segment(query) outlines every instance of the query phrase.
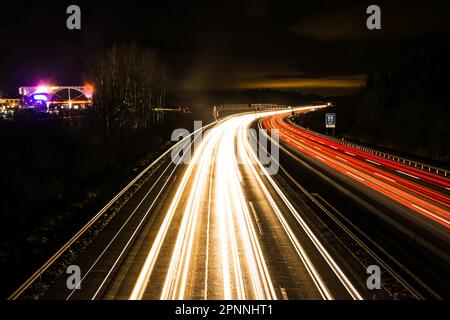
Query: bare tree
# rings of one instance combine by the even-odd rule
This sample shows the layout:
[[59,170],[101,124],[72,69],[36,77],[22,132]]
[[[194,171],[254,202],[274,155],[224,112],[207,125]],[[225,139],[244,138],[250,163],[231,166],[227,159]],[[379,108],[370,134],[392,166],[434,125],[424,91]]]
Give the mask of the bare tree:
[[152,113],[154,108],[163,104],[165,99],[167,80],[166,68],[154,51],[141,48],[135,44],[115,46],[96,55],[88,61],[88,68],[87,77],[93,84],[95,89],[93,103],[106,134],[118,129],[127,129],[140,130],[149,128],[152,124]]

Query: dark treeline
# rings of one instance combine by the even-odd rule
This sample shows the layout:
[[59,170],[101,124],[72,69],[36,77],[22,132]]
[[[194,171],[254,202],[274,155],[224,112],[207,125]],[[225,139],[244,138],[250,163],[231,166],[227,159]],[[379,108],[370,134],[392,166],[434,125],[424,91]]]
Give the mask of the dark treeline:
[[192,91],[173,92],[170,102],[168,103],[177,104],[187,103],[198,108],[205,108],[215,105],[241,103],[272,103],[289,105],[293,105],[293,106],[305,103],[309,103],[322,100],[321,96],[314,94],[306,94],[293,90],[264,89],[228,90]]
[[[405,57],[403,62],[390,70],[382,72],[368,74],[365,86],[355,98],[340,98],[336,99],[337,124],[336,133],[341,136],[360,141],[376,146],[427,159],[448,163],[450,159],[450,98],[449,94],[450,82],[450,49],[448,44],[442,43],[435,44],[415,50]],[[310,114],[304,117],[302,124],[309,126],[314,126],[319,130],[323,130],[324,124],[323,114],[317,115]]]
[[191,126],[196,115],[158,112],[153,109],[164,104],[167,79],[164,65],[154,52],[132,45],[122,45],[100,52],[87,62],[86,80],[93,84],[95,92],[93,109],[68,113],[63,117],[54,117],[31,112],[17,113],[13,121],[0,120],[1,168],[0,190],[2,197],[0,204],[0,271],[11,276],[3,280],[0,295],[4,297],[14,289],[101,208],[162,148],[167,148],[167,143],[174,128]]

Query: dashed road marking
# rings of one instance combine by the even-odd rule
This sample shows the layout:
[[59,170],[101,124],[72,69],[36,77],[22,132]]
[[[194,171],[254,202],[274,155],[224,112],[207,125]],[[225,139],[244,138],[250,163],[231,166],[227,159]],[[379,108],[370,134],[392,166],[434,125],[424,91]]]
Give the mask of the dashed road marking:
[[260,223],[260,221],[256,213],[255,206],[254,208],[253,202],[249,201],[248,201],[250,208],[257,224],[260,234],[263,235],[263,233]]
[[415,203],[411,203],[412,206],[426,213],[431,216],[435,217],[435,218],[440,220],[447,224],[450,224],[450,222],[447,220],[431,212],[430,211],[423,208],[414,204]]
[[366,181],[364,179],[354,174],[352,174],[352,173],[347,171],[346,173],[351,176],[361,181]]
[[281,287],[280,288],[280,289],[283,300],[289,300],[287,293],[285,288]]
[[341,160],[345,162],[349,162],[347,160],[338,156],[336,156],[336,158]]
[[316,158],[320,160],[325,162],[326,160],[323,158],[319,156],[315,156]]
[[345,151],[346,154],[353,156],[355,156],[355,154]]
[[396,181],[385,176],[376,172],[374,172],[374,174],[385,179],[395,183]]
[[402,171],[396,170],[396,172],[400,173],[413,178],[420,180],[420,178],[410,174],[406,173]]
[[366,159],[366,161],[376,165],[380,166],[380,164],[374,161],[368,160],[370,159]]

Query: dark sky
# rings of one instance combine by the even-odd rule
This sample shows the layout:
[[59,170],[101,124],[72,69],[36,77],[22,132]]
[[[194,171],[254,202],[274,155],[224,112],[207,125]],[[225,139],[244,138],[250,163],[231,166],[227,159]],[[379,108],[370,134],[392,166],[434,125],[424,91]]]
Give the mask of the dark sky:
[[[0,90],[15,94],[19,85],[32,85],[41,81],[58,84],[82,84],[84,63],[93,52],[114,43],[134,41],[157,50],[169,65],[171,88],[191,90],[226,89],[263,87],[290,88],[307,92],[334,93],[353,92],[360,86],[367,72],[387,69],[398,64],[413,47],[430,45],[431,41],[448,39],[450,28],[448,1],[391,1],[387,2],[299,0],[291,2],[250,0],[237,2],[227,1],[194,2],[186,1],[153,1],[89,2],[30,3],[1,4],[0,33]],[[69,31],[66,27],[66,7],[72,3],[77,3],[82,9],[82,31]],[[378,4],[382,11],[382,30],[370,31],[366,29],[366,7],[371,4]]]

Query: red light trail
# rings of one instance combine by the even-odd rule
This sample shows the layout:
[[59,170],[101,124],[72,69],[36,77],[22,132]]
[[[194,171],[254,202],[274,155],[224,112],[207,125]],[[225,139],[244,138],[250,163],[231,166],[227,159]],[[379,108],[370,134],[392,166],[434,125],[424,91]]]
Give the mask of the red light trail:
[[[336,170],[342,174],[386,196],[446,227],[450,229],[450,197],[443,192],[450,186],[450,179],[403,164],[392,161],[333,141],[319,136],[286,121],[286,113],[264,118],[263,125],[268,130],[276,129],[280,131],[280,139],[301,152]],[[418,184],[420,180],[442,188],[442,193],[424,185]],[[406,177],[415,178],[417,182],[409,181]],[[394,169],[397,174],[392,173]]]

